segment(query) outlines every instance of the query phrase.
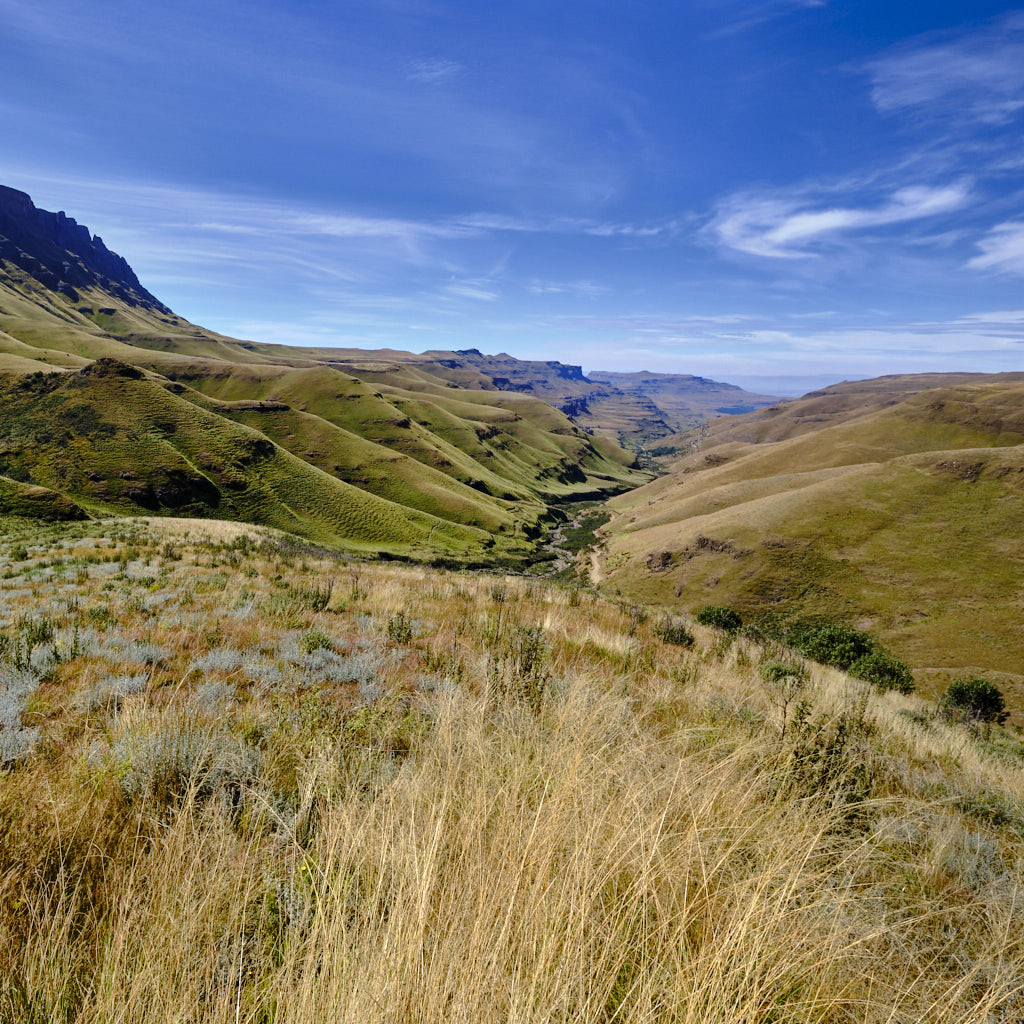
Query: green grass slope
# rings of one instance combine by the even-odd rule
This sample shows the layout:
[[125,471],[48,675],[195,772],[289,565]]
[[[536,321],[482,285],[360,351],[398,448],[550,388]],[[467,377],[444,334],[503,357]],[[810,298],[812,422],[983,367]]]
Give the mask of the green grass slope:
[[219,404],[207,406],[262,430],[298,456],[371,491],[454,520],[476,522],[488,529],[517,520],[529,526],[544,514],[547,504],[622,489],[642,477],[628,466],[630,457],[615,446],[596,444],[552,408],[532,397],[495,392],[453,389],[423,375],[413,379],[401,371],[380,374],[370,383],[331,367],[210,367],[201,365],[166,371],[169,377]]
[[0,459],[7,475],[58,490],[95,514],[152,512],[233,519],[265,524],[326,542],[414,552],[441,548],[455,552],[476,551],[493,544],[491,535],[478,528],[446,521],[357,488],[294,456],[260,432],[188,402],[138,370],[115,361],[99,361],[78,372],[27,376],[2,382]]
[[[436,361],[399,352],[301,349],[236,341],[192,325],[135,287],[85,285],[48,287],[25,270],[37,264],[19,248],[18,264],[0,259],[0,385],[13,396],[30,394],[42,384],[21,389],[27,376],[65,371],[76,384],[65,389],[50,378],[45,406],[69,425],[62,445],[24,441],[46,435],[29,401],[15,400],[5,414],[11,435],[0,441],[3,463],[25,483],[51,488],[93,510],[208,515],[265,523],[335,542],[438,554],[524,553],[552,516],[552,504],[620,492],[645,480],[629,454],[604,439],[593,439],[536,396],[498,391],[487,376],[474,369],[451,378],[430,372]],[[183,443],[153,434],[157,423],[179,423],[183,403],[202,413],[203,435],[220,437],[215,470],[196,464]],[[146,427],[137,426],[140,380],[121,373],[75,374],[92,363],[111,360],[145,371],[148,399]],[[273,446],[273,473],[269,464],[254,473],[243,441],[255,435]],[[113,394],[104,394],[111,376],[122,381]],[[56,259],[50,239],[44,246],[50,266]],[[93,272],[79,259],[79,272]]]
[[5,476],[0,476],[0,519],[11,517],[46,522],[84,520],[89,517],[84,510],[61,494],[50,489],[13,480]]
[[885,376],[861,381],[844,382],[808,394],[799,399],[773,405],[747,415],[726,417],[709,422],[701,432],[686,435],[690,443],[699,439],[701,448],[707,450],[725,442],[760,443],[790,439],[804,433],[814,432],[896,406],[916,396],[946,388],[957,388],[963,385],[1024,382],[1024,374],[923,373]]

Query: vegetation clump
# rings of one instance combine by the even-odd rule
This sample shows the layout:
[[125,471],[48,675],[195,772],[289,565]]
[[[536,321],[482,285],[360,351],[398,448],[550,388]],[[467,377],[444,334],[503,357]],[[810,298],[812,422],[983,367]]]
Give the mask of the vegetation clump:
[[665,643],[686,647],[692,646],[695,641],[693,634],[689,631],[684,623],[670,616],[666,615],[653,626],[653,633]]
[[798,621],[789,627],[785,634],[788,643],[806,657],[821,664],[836,667],[873,684],[880,691],[891,690],[905,694],[914,690],[913,676],[908,666],[894,656],[867,633],[852,627],[816,619]]
[[296,591],[296,596],[301,603],[314,612],[321,612],[326,610],[330,603],[334,587],[334,580],[330,579],[323,584],[313,583],[299,587]]
[[297,642],[298,649],[304,654],[311,654],[320,650],[333,650],[333,642],[330,636],[320,629],[313,628],[308,630],[301,635]]
[[876,649],[859,657],[849,668],[850,674],[871,683],[880,691],[890,690],[903,694],[908,694],[914,691],[915,685],[912,672],[906,664],[882,649]]
[[568,551],[575,552],[585,551],[595,546],[598,540],[598,532],[611,518],[611,513],[604,508],[597,508],[584,513],[574,522],[564,527],[563,533],[562,547]]
[[702,608],[698,611],[696,618],[697,622],[703,625],[719,629],[730,633],[738,631],[743,624],[741,614],[730,607],[709,605]]
[[874,652],[877,644],[867,633],[854,628],[834,623],[815,620],[802,620],[793,624],[787,631],[787,641],[805,656],[821,664],[833,666],[844,670],[848,669],[859,659]]
[[416,632],[416,623],[403,612],[400,610],[389,617],[387,625],[387,637],[396,644],[404,644],[409,642],[414,636]]
[[940,699],[940,711],[950,719],[967,722],[974,725],[1003,724],[1009,716],[1003,694],[995,684],[983,677],[957,679],[949,685]]

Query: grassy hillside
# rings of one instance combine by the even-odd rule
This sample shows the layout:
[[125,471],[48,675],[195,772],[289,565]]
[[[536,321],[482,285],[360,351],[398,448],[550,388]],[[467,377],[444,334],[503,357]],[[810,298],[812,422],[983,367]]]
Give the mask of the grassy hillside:
[[44,487],[22,483],[0,475],[0,518],[15,517],[33,520],[48,521],[70,521],[87,519],[88,515],[84,510],[57,492]]
[[891,408],[915,396],[939,389],[997,381],[1004,383],[1024,382],[1024,374],[923,373],[885,376],[861,381],[845,382],[806,395],[800,399],[768,406],[747,415],[730,416],[708,421],[698,432],[690,431],[661,443],[674,442],[682,452],[689,452],[695,445],[706,450],[730,442],[749,444],[785,440],[857,419]]
[[[460,387],[401,360],[372,359],[365,381],[345,360],[357,352],[313,352],[239,342],[197,328],[164,309],[126,301],[82,287],[74,300],[39,286],[10,264],[0,278],[0,389],[8,400],[2,416],[7,429],[0,443],[0,470],[26,484],[49,488],[96,514],[145,511],[239,519],[283,528],[324,542],[381,548],[417,556],[487,557],[526,554],[557,503],[617,492],[643,481],[630,455],[612,443],[588,437],[557,410],[529,395]],[[110,373],[111,359],[124,368]]]
[[667,607],[697,608],[705,604],[732,604],[750,616],[768,613],[790,618],[816,614],[873,628],[935,688],[964,671],[995,671],[1024,707],[1024,661],[1017,635],[1024,594],[1019,582],[1024,572],[1024,544],[1019,529],[1024,507],[1024,377],[995,374],[935,387],[936,380],[907,378],[845,385],[778,408],[713,423],[671,473],[611,503],[615,511],[603,566],[609,587]]
[[[466,367],[438,352],[422,357],[393,351],[313,350],[242,342],[196,327],[172,312],[142,286],[126,262],[71,218],[36,209],[28,195],[0,186],[0,449],[4,508],[15,513],[50,502],[49,515],[84,509],[93,514],[149,512],[217,517],[271,525],[323,542],[423,557],[489,558],[530,555],[534,539],[562,516],[552,506],[625,490],[647,478],[634,467],[634,456],[604,439],[591,438],[551,405],[514,387],[506,392],[480,368]],[[503,358],[511,373],[543,382],[569,368]]]
[[0,606],[0,1021],[97,1023],[118,1020],[299,1024],[328,1020],[649,1022],[987,1022],[1024,1015],[1024,928],[1018,869],[1024,855],[1024,744],[998,726],[986,736],[943,721],[913,697],[879,696],[837,672],[807,665],[799,712],[788,714],[760,668],[779,653],[690,624],[691,646],[668,645],[639,609],[519,580],[343,562],[273,531],[211,521],[156,519],[24,528],[6,524]]

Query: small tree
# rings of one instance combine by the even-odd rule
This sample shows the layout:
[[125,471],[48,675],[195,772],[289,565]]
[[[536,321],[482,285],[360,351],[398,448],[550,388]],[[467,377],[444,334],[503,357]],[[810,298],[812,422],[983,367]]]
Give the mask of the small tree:
[[780,736],[785,737],[788,721],[788,708],[804,688],[807,680],[807,673],[804,666],[782,661],[772,660],[760,664],[759,673],[768,688],[771,702],[780,709],[781,715]]
[[1001,725],[1007,720],[1009,713],[1005,708],[1005,700],[1000,690],[989,680],[979,677],[964,679],[959,679],[950,684],[940,699],[940,709],[947,717],[974,725],[984,724],[987,732],[993,722]]

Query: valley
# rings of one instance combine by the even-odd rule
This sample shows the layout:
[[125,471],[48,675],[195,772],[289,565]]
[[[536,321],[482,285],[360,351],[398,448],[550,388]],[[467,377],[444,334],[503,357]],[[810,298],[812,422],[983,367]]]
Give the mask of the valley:
[[0,187],[0,386],[3,404],[0,463],[8,512],[49,492],[51,513],[63,508],[72,516],[151,512],[261,523],[321,542],[415,558],[440,557],[471,562],[530,559],[535,539],[560,518],[558,505],[620,493],[651,478],[623,445],[670,433],[710,412],[715,403],[770,400],[698,378],[679,377],[677,404],[664,412],[638,393],[589,380],[578,367],[463,351],[412,353],[388,350],[313,349],[237,341],[185,322],[142,287],[127,263],[69,217],[36,209],[27,195]]
[[844,383],[784,402],[690,374],[584,372],[580,366],[464,351],[318,349],[239,341],[190,324],[145,289],[126,262],[69,217],[37,209],[26,194],[0,187],[0,516],[64,522],[144,514],[208,518],[267,526],[354,554],[555,576],[672,613],[693,613],[706,604],[725,604],[761,624],[817,616],[871,631],[912,667],[925,692],[936,693],[962,673],[988,673],[1024,710],[1024,670],[1018,638],[1024,564],[1018,525],[1024,512],[1024,374],[918,374]]

